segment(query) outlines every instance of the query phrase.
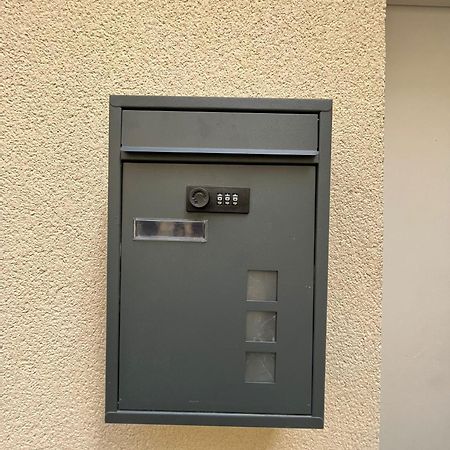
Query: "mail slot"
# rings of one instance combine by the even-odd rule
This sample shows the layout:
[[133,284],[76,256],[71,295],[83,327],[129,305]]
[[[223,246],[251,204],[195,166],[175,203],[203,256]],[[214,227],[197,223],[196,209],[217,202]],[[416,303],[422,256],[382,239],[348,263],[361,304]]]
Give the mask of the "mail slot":
[[331,109],[331,100],[189,98],[111,96],[110,117],[106,398],[106,421],[118,423],[179,424],[315,428],[323,428],[324,392]]

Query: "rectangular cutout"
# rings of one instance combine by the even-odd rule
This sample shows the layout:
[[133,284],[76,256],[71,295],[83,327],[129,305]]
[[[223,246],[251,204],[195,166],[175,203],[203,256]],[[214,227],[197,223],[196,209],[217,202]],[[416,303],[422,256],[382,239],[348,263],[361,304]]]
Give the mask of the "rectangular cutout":
[[207,220],[200,221],[196,221],[180,219],[146,219],[134,218],[134,240],[178,241],[203,242],[207,242]]
[[246,342],[276,342],[277,312],[257,311],[248,311],[246,318]]
[[275,383],[275,364],[276,358],[275,353],[257,352],[246,352],[245,371],[245,382],[250,383]]
[[277,295],[278,273],[277,271],[261,271],[252,270],[248,271],[247,294],[247,301],[277,301]]

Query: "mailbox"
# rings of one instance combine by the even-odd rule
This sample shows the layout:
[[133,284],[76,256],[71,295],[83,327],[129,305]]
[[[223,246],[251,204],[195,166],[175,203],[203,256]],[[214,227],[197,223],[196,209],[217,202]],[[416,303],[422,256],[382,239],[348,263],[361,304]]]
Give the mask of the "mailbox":
[[106,393],[106,422],[124,423],[183,424],[315,428],[323,428],[330,153],[331,100],[154,97],[111,96],[110,103],[110,127]]

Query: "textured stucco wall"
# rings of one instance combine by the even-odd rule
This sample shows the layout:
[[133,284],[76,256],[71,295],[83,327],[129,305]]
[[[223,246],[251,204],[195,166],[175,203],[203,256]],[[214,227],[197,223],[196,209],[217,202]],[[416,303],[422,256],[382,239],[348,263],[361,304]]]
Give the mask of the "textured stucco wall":
[[[5,0],[1,8],[3,40],[1,97],[6,113],[1,120],[2,154],[2,260],[1,313],[2,371],[0,438],[3,448],[37,448],[300,449],[365,449],[378,447],[379,411],[380,319],[382,236],[382,147],[384,59],[384,4],[383,0],[227,1],[55,1]],[[108,425],[103,424],[107,175],[108,94],[128,94],[334,98],[334,115],[326,411],[326,427],[323,431]]]

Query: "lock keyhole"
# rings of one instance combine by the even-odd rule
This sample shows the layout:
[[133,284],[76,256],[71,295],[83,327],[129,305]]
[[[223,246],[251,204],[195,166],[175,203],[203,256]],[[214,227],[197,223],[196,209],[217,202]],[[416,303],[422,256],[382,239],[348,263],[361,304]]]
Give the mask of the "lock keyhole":
[[208,203],[210,198],[209,193],[205,188],[199,187],[194,187],[196,188],[192,188],[189,194],[189,201],[193,207],[197,208],[201,208],[205,207]]

